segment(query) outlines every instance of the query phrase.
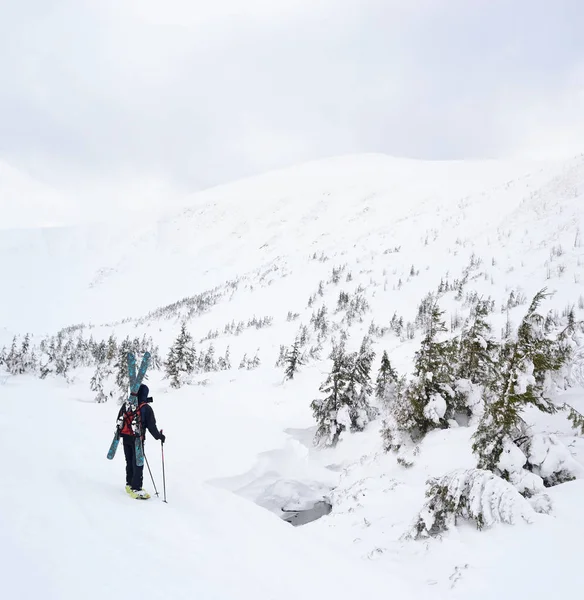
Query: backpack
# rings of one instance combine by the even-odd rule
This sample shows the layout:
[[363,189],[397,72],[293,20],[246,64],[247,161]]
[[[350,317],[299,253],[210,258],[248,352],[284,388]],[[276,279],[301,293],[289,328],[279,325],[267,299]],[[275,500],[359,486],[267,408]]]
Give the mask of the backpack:
[[141,434],[141,415],[140,411],[142,407],[146,406],[146,403],[142,403],[137,406],[133,402],[126,401],[124,407],[123,411],[118,420],[118,427],[121,435],[138,436]]

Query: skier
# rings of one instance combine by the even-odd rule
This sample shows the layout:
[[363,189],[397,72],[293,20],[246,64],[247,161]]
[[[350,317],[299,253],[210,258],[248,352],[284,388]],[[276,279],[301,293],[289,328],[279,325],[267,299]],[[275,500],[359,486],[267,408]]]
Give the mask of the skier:
[[132,498],[141,499],[147,499],[151,496],[142,488],[143,476],[143,466],[136,465],[136,456],[135,441],[136,435],[141,435],[142,446],[145,442],[146,430],[156,439],[164,443],[166,438],[162,431],[158,430],[153,409],[149,404],[154,400],[148,396],[150,390],[145,384],[141,384],[137,393],[137,410],[126,403],[120,408],[117,421],[117,425],[123,440],[123,445],[126,462],[126,491]]

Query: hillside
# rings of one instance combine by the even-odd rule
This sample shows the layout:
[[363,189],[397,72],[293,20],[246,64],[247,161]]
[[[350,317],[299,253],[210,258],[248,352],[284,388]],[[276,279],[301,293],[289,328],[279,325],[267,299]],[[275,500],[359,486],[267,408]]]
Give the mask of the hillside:
[[[0,270],[10,294],[0,298],[0,314],[8,315],[16,330],[56,328],[83,321],[98,323],[136,316],[175,300],[204,291],[278,260],[300,258],[301,262],[314,252],[324,252],[332,258],[360,247],[365,253],[382,251],[400,245],[403,256],[427,256],[428,267],[433,268],[435,259],[445,260],[458,244],[511,244],[512,239],[498,240],[508,223],[540,214],[542,210],[560,210],[555,194],[571,194],[581,168],[582,159],[562,163],[420,162],[374,155],[341,158],[318,162],[215,188],[183,200],[191,206],[154,223],[146,216],[131,221],[80,227],[0,231]],[[512,241],[530,242],[516,231]],[[431,244],[423,249],[419,244],[428,238]],[[58,289],[59,293],[41,293],[37,291]],[[562,224],[567,222],[567,215],[560,215]],[[544,204],[550,197],[552,204],[546,209]],[[439,277],[450,269],[440,268]],[[40,307],[44,315],[37,319]]]
[[[0,231],[0,267],[7,292],[0,296],[0,347],[17,334],[33,333],[34,344],[63,327],[82,324],[51,340],[70,361],[63,378],[52,361],[45,379],[38,379],[38,366],[19,376],[0,366],[0,449],[8,485],[0,490],[0,528],[17,550],[3,553],[0,572],[14,591],[25,566],[34,572],[20,598],[42,590],[56,598],[73,598],[80,586],[92,582],[90,597],[101,598],[120,585],[125,551],[122,530],[131,520],[137,544],[152,561],[152,583],[140,592],[145,598],[184,597],[243,598],[353,597],[358,593],[397,593],[404,598],[488,598],[565,595],[579,584],[578,548],[584,525],[579,507],[584,499],[584,439],[561,411],[547,415],[532,406],[523,413],[528,438],[545,444],[545,455],[526,479],[546,481],[563,469],[571,480],[522,495],[505,481],[514,524],[495,523],[481,531],[464,518],[438,538],[407,538],[424,504],[427,479],[477,467],[471,444],[486,408],[472,403],[469,419],[450,418],[404,450],[386,452],[380,432],[388,416],[384,401],[370,400],[379,413],[355,433],[344,431],[335,447],[314,446],[316,425],[311,404],[334,364],[330,354],[344,338],[347,355],[358,352],[366,335],[375,354],[371,371],[375,379],[384,350],[400,375],[415,379],[414,361],[428,332],[424,301],[430,296],[446,325],[438,343],[462,337],[480,302],[486,302],[494,344],[514,341],[534,295],[544,287],[553,294],[540,303],[551,345],[559,340],[569,318],[584,321],[584,248],[584,157],[554,163],[472,162],[422,162],[372,155],[344,157],[305,165],[209,190],[184,200],[190,206],[153,223],[147,216],[135,222],[100,226]],[[124,338],[165,358],[183,323],[193,338],[200,366],[175,390],[161,368],[151,370],[149,382],[158,421],[167,434],[169,505],[154,499],[137,507],[123,494],[123,457],[105,461],[117,410],[116,356],[102,364],[107,402],[97,403],[90,387],[98,345],[115,337],[117,353]],[[577,326],[569,339],[571,355],[553,386],[554,407],[567,403],[584,414],[583,333]],[[300,528],[281,522],[282,510],[301,511],[323,501],[333,507],[329,515]],[[292,380],[286,380],[279,355],[301,337],[305,325],[304,362]],[[44,465],[33,484],[48,500],[39,507],[37,494],[18,494],[41,453]],[[27,424],[40,433],[18,454],[23,405]],[[153,471],[160,488],[159,450],[154,440],[147,440]],[[548,458],[557,463],[547,474],[542,466]],[[508,510],[502,500],[492,514]],[[235,589],[223,575],[232,572]]]

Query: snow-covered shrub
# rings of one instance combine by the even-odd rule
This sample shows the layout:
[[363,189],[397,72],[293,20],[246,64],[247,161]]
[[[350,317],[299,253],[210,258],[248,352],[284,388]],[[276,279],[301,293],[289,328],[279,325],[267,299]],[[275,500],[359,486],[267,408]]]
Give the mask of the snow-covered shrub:
[[522,521],[532,523],[535,511],[526,499],[522,497],[512,485],[488,471],[479,469],[458,469],[440,478],[429,479],[426,494],[427,500],[408,536],[416,539],[438,535],[454,527],[459,519],[472,520],[479,530],[497,523],[515,524]]
[[584,466],[574,459],[568,448],[553,434],[541,433],[531,436],[526,445],[526,452],[528,464],[531,471],[542,479],[545,487],[551,487],[584,476]]

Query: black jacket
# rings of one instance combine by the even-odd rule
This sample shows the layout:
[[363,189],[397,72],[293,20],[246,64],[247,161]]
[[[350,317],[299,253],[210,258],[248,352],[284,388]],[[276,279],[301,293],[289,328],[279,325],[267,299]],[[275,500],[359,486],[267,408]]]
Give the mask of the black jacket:
[[[147,429],[156,440],[159,440],[161,436],[156,424],[156,420],[153,409],[150,405],[153,399],[148,397],[149,389],[146,385],[142,384],[139,389],[137,396],[138,405],[140,410],[142,437],[145,438],[145,433]],[[125,411],[125,403],[120,409],[118,416],[118,420],[123,419],[123,415]],[[122,437],[134,437],[123,434]]]

